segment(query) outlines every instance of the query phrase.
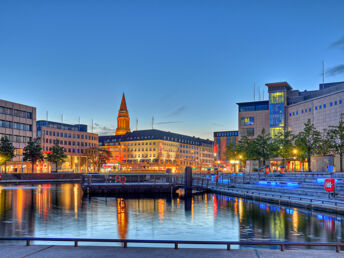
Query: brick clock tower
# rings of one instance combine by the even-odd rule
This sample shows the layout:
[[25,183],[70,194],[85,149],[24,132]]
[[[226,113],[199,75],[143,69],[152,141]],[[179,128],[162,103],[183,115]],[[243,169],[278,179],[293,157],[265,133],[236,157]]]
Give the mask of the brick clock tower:
[[120,109],[118,113],[117,122],[116,135],[123,135],[130,131],[130,121],[129,114],[127,109],[125,97],[124,92],[122,98],[121,102]]

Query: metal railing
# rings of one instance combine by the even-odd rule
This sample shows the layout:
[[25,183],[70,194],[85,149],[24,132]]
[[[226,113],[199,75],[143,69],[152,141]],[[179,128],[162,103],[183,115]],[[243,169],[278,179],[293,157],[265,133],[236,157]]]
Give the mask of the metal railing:
[[0,241],[26,241],[26,245],[29,246],[32,244],[32,241],[38,241],[61,242],[73,242],[75,247],[79,247],[79,242],[86,242],[109,243],[121,243],[124,248],[128,248],[128,243],[158,244],[173,244],[175,249],[178,249],[180,244],[187,245],[222,245],[226,246],[227,250],[230,251],[232,245],[247,246],[280,246],[280,251],[285,251],[285,247],[290,246],[313,246],[332,247],[336,247],[336,252],[340,252],[340,248],[344,247],[344,243],[327,243],[293,242],[285,242],[263,241],[200,241],[178,240],[150,240],[128,239],[104,239],[82,238],[54,238],[32,237],[0,237]]

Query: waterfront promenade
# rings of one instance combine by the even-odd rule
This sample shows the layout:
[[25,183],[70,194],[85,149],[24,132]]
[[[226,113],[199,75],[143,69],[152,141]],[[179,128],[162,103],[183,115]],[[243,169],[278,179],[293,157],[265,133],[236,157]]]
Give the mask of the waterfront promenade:
[[170,248],[141,248],[135,247],[129,248],[111,247],[89,246],[80,246],[76,248],[72,246],[34,246],[12,245],[1,245],[1,257],[7,258],[18,257],[121,257],[134,258],[141,257],[145,258],[156,257],[196,257],[207,258],[214,257],[218,258],[223,257],[238,257],[242,258],[247,257],[256,257],[260,258],[267,257],[344,257],[344,253],[338,253],[334,250],[301,250],[287,250],[283,252],[278,250],[264,249],[234,249],[230,251],[223,249],[204,249],[182,248],[177,250]]

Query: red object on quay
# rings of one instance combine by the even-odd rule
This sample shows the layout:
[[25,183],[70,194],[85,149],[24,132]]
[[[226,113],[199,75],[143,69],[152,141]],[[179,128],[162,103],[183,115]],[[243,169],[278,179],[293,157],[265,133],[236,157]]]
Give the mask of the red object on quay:
[[335,183],[335,179],[333,178],[326,178],[324,182],[324,187],[325,191],[329,192],[333,192],[334,191]]

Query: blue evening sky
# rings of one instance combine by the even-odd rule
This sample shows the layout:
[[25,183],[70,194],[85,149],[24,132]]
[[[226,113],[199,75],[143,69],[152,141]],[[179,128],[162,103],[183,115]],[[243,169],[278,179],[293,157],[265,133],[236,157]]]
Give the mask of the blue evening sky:
[[253,84],[267,95],[264,84],[268,82],[287,81],[296,89],[316,89],[321,81],[322,59],[327,71],[325,82],[344,81],[344,1],[269,1],[163,0],[159,1],[141,0],[134,1],[98,0],[22,0],[0,0],[0,98],[25,104],[36,106],[38,119],[45,119],[49,110],[49,120],[61,121],[62,112],[65,122],[77,123],[79,115],[82,123],[90,124],[93,118],[96,132],[109,132],[113,130],[123,91],[126,95],[132,130],[137,117],[139,130],[151,128],[152,115],[156,121],[155,128],[207,138],[212,138],[213,131],[237,129],[237,102],[253,100]]

